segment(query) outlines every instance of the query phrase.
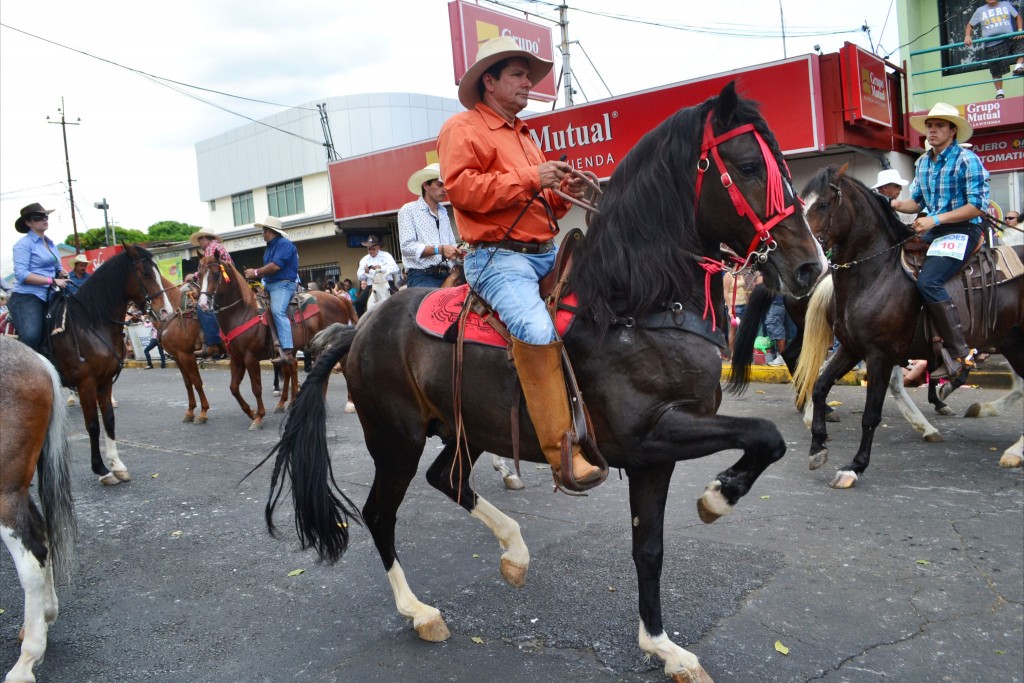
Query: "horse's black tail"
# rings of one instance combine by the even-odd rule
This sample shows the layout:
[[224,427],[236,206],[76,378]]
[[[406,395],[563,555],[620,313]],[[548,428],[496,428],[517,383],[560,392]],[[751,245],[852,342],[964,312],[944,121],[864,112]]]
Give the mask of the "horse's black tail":
[[320,558],[332,563],[341,558],[347,548],[349,535],[348,526],[350,520],[363,524],[357,507],[340,488],[334,479],[326,437],[326,411],[324,389],[335,364],[349,352],[356,329],[336,323],[320,334],[332,340],[320,354],[288,411],[281,438],[265,459],[255,466],[246,477],[276,454],[265,516],[268,532],[276,536],[273,514],[284,492],[285,481],[290,475],[295,518],[295,527],[303,549],[314,547]]
[[732,362],[730,376],[726,384],[727,391],[736,395],[742,394],[749,384],[749,370],[752,362],[754,346],[757,334],[766,317],[774,296],[774,292],[763,285],[758,285],[751,293],[748,299],[745,311],[736,332],[732,354]]

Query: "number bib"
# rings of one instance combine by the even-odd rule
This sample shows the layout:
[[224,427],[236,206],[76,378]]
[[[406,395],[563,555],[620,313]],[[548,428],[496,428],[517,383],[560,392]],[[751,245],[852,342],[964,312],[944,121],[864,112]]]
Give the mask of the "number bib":
[[927,251],[927,256],[937,256],[954,258],[958,260],[963,260],[970,237],[966,234],[958,233],[943,236],[934,240],[930,245]]

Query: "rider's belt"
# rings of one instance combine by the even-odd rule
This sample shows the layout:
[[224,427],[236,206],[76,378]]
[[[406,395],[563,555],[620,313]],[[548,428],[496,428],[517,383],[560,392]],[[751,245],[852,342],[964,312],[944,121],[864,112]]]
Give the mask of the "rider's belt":
[[473,245],[477,249],[495,248],[507,250],[520,253],[533,254],[544,254],[550,252],[554,249],[554,239],[541,242],[524,242],[513,240],[505,240],[494,242],[480,242]]
[[421,269],[407,269],[411,272],[421,272],[427,275],[436,276],[443,276],[447,277],[450,273],[450,268],[443,265],[439,265]]

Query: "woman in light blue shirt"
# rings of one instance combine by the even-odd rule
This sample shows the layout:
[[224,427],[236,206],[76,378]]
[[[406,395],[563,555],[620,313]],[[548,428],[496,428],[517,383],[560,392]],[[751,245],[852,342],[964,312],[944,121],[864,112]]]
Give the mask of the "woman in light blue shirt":
[[15,243],[13,253],[15,281],[8,305],[11,319],[17,330],[20,339],[36,351],[40,350],[44,332],[43,323],[49,289],[54,286],[63,289],[69,283],[62,268],[55,244],[44,234],[49,227],[48,219],[53,210],[46,210],[38,203],[33,203],[21,209],[19,218],[15,224],[15,230],[26,235]]

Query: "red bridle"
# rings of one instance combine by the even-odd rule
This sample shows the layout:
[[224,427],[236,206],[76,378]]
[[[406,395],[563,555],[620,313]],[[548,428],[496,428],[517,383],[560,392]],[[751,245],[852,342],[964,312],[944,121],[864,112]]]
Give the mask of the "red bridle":
[[[727,189],[738,215],[746,217],[755,228],[756,234],[749,247],[746,256],[748,261],[751,254],[758,250],[760,242],[769,252],[777,246],[769,231],[794,212],[797,204],[786,207],[781,173],[773,153],[753,124],[746,124],[715,137],[712,124],[713,113],[709,112],[704,131],[701,155],[697,165],[698,173],[696,184],[695,213],[699,202],[704,174],[710,167],[709,152],[721,172],[720,178],[723,186]],[[766,165],[767,173],[766,220],[762,221],[752,209],[729,175],[718,151],[718,145],[737,136],[748,132],[753,133],[759,145]]]

